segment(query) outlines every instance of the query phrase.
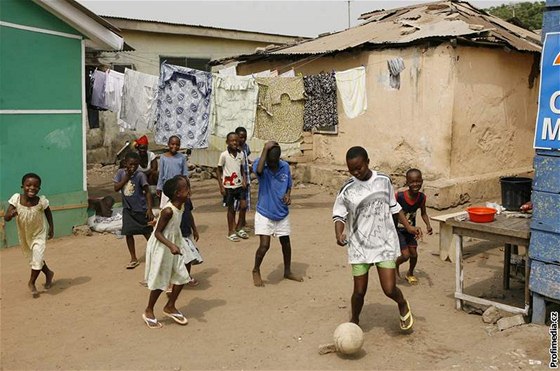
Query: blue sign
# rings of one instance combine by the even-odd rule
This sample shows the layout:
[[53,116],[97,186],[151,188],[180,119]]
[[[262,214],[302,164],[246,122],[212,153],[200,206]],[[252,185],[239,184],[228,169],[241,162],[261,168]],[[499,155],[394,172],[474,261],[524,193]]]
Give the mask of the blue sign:
[[546,34],[542,53],[539,103],[535,134],[534,148],[539,149],[560,149],[560,32]]

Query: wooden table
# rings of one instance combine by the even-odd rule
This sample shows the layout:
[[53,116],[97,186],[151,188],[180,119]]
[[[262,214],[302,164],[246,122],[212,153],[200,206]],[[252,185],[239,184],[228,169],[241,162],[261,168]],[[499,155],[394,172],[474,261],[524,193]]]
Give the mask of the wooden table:
[[513,313],[520,313],[528,316],[530,304],[529,291],[528,287],[529,279],[529,265],[526,261],[525,268],[525,286],[524,295],[525,297],[524,308],[520,308],[468,295],[463,293],[463,237],[471,237],[484,240],[496,241],[505,245],[504,252],[504,260],[503,277],[504,289],[509,289],[510,263],[512,245],[529,247],[530,233],[530,219],[509,217],[508,219],[505,215],[497,215],[495,221],[488,223],[475,223],[468,220],[463,221],[459,221],[452,217],[445,220],[445,224],[451,227],[453,236],[456,236],[455,247],[456,281],[456,290],[455,294],[456,302],[456,308],[461,310],[463,301],[467,301],[485,305],[491,305],[503,310]]

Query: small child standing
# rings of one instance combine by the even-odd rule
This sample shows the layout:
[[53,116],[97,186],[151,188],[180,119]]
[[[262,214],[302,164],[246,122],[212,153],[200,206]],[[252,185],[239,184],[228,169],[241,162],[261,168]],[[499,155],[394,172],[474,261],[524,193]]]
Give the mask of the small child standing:
[[277,236],[281,242],[284,266],[284,278],[295,281],[302,282],[303,278],[291,273],[291,255],[289,211],[288,207],[291,203],[291,193],[292,181],[290,169],[287,162],[280,160],[281,150],[280,146],[275,141],[268,141],[264,146],[261,156],[252,164],[259,181],[258,199],[255,217],[255,234],[259,236],[260,243],[255,255],[255,262],[252,273],[254,285],[258,287],[264,286],[260,272],[260,267],[265,256],[270,247],[271,236]]
[[[243,230],[241,223],[244,218],[246,211],[246,179],[243,165],[245,160],[244,154],[238,149],[238,135],[234,132],[229,132],[226,139],[227,148],[220,156],[217,168],[217,177],[219,180],[220,193],[225,197],[225,201],[227,208],[228,234],[227,238],[233,242],[240,242],[239,238],[245,239],[249,238],[248,234]],[[236,200],[239,202],[239,218],[237,223],[235,222],[236,214],[234,204]]]
[[189,321],[175,306],[176,301],[183,287],[190,279],[181,253],[182,247],[185,243],[181,233],[180,225],[182,217],[182,207],[190,196],[190,189],[189,182],[182,176],[176,176],[164,182],[163,191],[170,201],[162,209],[158,218],[154,232],[148,241],[146,256],[145,280],[150,291],[149,301],[142,317],[147,326],[152,329],[162,327],[161,323],[154,316],[154,306],[162,292],[171,284],[172,289],[167,302],[163,309],[163,314],[181,325],[186,325]]
[[[243,164],[246,183],[246,211],[250,210],[251,202],[251,194],[250,185],[251,181],[250,174],[250,166],[252,163],[249,159],[251,152],[250,148],[246,141],[247,139],[247,130],[243,127],[239,127],[235,129],[235,132],[238,136],[238,143],[239,149],[243,152],[245,160]],[[246,229],[246,212],[239,216],[240,220],[240,224],[241,228]],[[240,211],[239,202],[236,202],[236,211]]]
[[46,239],[52,239],[54,235],[54,227],[52,215],[47,198],[44,195],[38,196],[41,186],[41,178],[36,173],[28,173],[23,176],[21,186],[22,190],[21,194],[16,193],[9,200],[9,206],[4,217],[5,222],[10,222],[15,216],[19,240],[24,253],[28,256],[31,269],[30,279],[28,283],[29,290],[31,291],[33,298],[39,297],[39,293],[36,287],[36,281],[40,273],[43,272],[46,278],[45,289],[49,289],[53,282],[54,272],[49,269],[44,259],[46,244]]
[[[195,244],[194,241],[198,242],[199,238],[199,234],[196,225],[193,214],[192,215],[193,205],[191,199],[189,198],[184,205],[184,209],[180,226],[181,231],[185,244],[181,244],[181,251],[186,268],[191,278],[187,285],[193,287],[199,285],[199,282],[191,276],[191,266],[201,264],[203,260],[198,249]],[[188,178],[184,178],[188,181]]]
[[[407,171],[406,176],[406,184],[409,190],[401,191],[396,193],[396,198],[402,209],[410,225],[416,226],[416,213],[419,208],[421,211],[421,216],[427,228],[427,234],[431,235],[433,232],[426,209],[426,195],[420,191],[423,184],[422,174],[420,170],[414,168]],[[417,236],[409,233],[401,222],[397,227],[401,252],[401,256],[396,260],[396,267],[397,273],[400,278],[399,266],[405,262],[410,260],[409,269],[406,275],[406,279],[410,285],[416,285],[418,280],[414,275],[414,269],[418,260],[417,249],[418,245]]]
[[183,154],[178,153],[181,143],[179,136],[173,135],[168,138],[168,150],[162,155],[160,157],[158,180],[156,188],[156,192],[160,200],[160,208],[163,208],[167,204],[168,199],[162,191],[165,182],[177,175],[181,175],[188,176],[188,167],[186,162],[186,158]]
[[139,262],[136,255],[134,235],[143,235],[148,241],[153,229],[148,223],[152,221],[154,217],[152,210],[152,199],[147,178],[145,173],[139,169],[140,155],[135,152],[128,152],[125,157],[125,167],[118,170],[114,178],[114,189],[116,192],[121,191],[123,207],[122,235],[126,236],[126,241],[130,256],[130,261],[125,269],[133,269],[139,265]]

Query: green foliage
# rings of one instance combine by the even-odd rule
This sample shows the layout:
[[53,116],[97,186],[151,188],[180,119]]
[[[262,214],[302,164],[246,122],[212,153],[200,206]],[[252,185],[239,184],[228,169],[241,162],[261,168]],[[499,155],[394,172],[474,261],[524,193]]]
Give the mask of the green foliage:
[[542,25],[543,11],[545,7],[545,1],[538,1],[536,2],[525,2],[505,4],[484,9],[487,12],[495,16],[528,29],[533,30],[541,29]]

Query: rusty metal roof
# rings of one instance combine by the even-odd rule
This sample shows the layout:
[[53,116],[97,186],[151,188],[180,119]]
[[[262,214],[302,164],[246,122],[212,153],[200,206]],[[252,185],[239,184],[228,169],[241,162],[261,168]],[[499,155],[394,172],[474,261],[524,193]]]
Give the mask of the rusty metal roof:
[[532,31],[516,26],[476,8],[467,2],[455,0],[448,0],[387,10],[380,10],[362,14],[360,19],[364,20],[363,24],[338,32],[321,36],[292,45],[270,48],[250,55],[246,55],[220,60],[254,60],[274,56],[329,54],[361,46],[399,46],[430,39],[457,39],[461,41],[478,44],[485,46],[501,46],[524,52],[541,53],[541,47],[540,36]]

